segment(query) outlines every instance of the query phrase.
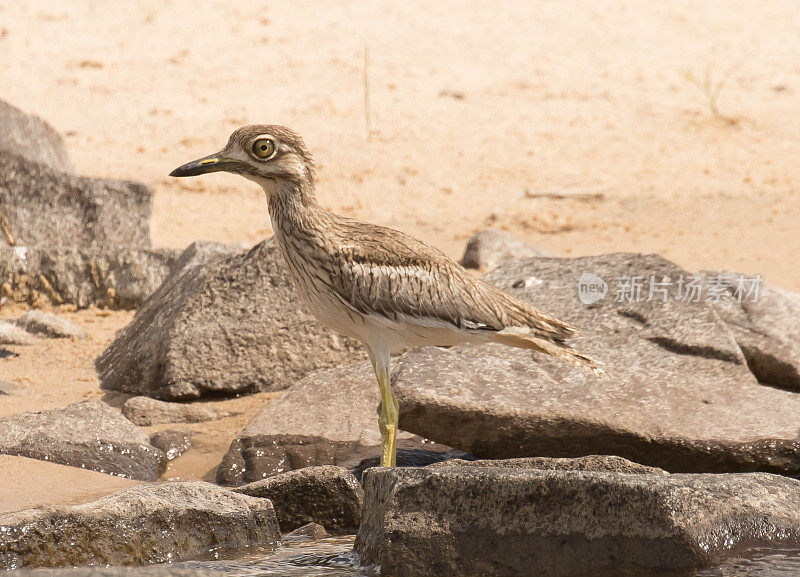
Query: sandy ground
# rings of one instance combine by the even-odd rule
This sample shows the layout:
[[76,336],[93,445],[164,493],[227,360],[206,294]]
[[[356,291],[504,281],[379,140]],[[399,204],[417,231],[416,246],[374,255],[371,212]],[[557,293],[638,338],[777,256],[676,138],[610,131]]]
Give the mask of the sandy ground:
[[[0,514],[15,511],[40,505],[65,504],[77,504],[92,500],[114,491],[121,490],[140,483],[139,482],[73,467],[60,465],[45,461],[16,456],[0,455],[0,469],[3,481],[0,485]],[[30,482],[36,479],[43,479],[47,482]]]
[[[272,234],[262,193],[250,182],[225,174],[181,181],[165,176],[175,166],[219,149],[237,126],[257,122],[286,124],[302,134],[318,159],[318,193],[323,203],[338,211],[408,231],[458,257],[469,234],[488,226],[509,230],[523,240],[560,256],[618,251],[658,252],[689,269],[722,268],[760,274],[773,284],[799,291],[800,143],[800,13],[794,0],[765,2],[721,1],[656,3],[644,1],[506,2],[489,7],[485,2],[272,2],[75,0],[69,3],[0,1],[0,98],[49,119],[64,135],[80,174],[145,181],[154,188],[153,241],[158,246],[182,247],[196,239],[252,243]],[[90,311],[72,315],[91,332],[86,342],[44,342],[0,363],[0,377],[23,387],[13,399],[0,397],[0,414],[52,407],[98,394],[92,360],[131,314]],[[176,462],[175,476],[206,477],[233,434],[266,398],[238,399],[244,416],[198,429],[215,431],[197,441],[205,457],[191,452]],[[366,46],[372,134],[366,138],[363,73]],[[590,195],[588,199],[540,198],[542,192]]]
[[[15,386],[10,395],[0,395],[0,417],[23,412],[54,409],[70,403],[98,397],[115,407],[120,407],[132,395],[101,390],[93,361],[115,336],[133,317],[133,312],[112,312],[94,309],[75,312],[66,307],[51,310],[81,327],[88,333],[86,339],[38,339],[32,346],[6,347],[14,355],[0,359],[0,379]],[[0,514],[35,504],[71,503],[82,502],[128,486],[117,477],[47,463],[40,466],[34,460],[0,455]],[[144,428],[150,435],[168,429],[177,429],[191,433],[191,450],[170,462],[162,478],[166,480],[214,480],[216,469],[234,437],[276,393],[260,393],[236,398],[204,401],[209,406],[223,409],[233,414],[229,418],[203,423],[162,424]],[[13,320],[25,310],[17,305],[3,307],[0,320]]]

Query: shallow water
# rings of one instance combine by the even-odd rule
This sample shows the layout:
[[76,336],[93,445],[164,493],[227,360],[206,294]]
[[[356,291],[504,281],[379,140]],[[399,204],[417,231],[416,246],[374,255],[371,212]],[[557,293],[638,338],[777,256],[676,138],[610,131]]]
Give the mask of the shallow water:
[[[19,570],[12,573],[16,577],[130,577],[134,576],[153,577],[372,577],[379,577],[373,570],[357,567],[357,558],[352,551],[353,537],[334,537],[315,541],[294,541],[283,546],[274,554],[231,560],[201,561],[128,568],[118,567],[70,568],[60,569]],[[800,577],[800,549],[775,549],[755,549],[740,557],[732,558],[715,567],[687,572],[634,570],[606,572],[582,577],[691,577]]]

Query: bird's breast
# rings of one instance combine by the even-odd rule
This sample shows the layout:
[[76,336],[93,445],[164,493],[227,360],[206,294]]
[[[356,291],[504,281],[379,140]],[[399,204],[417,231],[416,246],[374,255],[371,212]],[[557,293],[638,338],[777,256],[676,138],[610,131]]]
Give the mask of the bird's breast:
[[323,247],[294,236],[276,235],[277,240],[295,287],[311,312],[321,324],[352,337],[360,338],[359,326],[363,324],[363,318],[348,307],[338,296],[334,287],[330,267],[335,264]]

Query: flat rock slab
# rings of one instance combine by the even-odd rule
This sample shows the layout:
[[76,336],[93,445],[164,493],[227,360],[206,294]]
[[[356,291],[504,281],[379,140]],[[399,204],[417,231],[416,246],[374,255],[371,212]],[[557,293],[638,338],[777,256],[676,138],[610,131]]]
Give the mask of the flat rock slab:
[[31,458],[0,454],[0,515],[41,505],[70,504],[83,503],[141,483],[133,480]]
[[143,396],[138,396],[128,399],[122,406],[122,414],[136,425],[145,426],[168,423],[195,423],[222,419],[231,416],[230,412],[214,409],[201,404],[166,402]]
[[33,310],[25,313],[14,322],[30,333],[50,338],[76,338],[81,339],[86,337],[86,332],[80,327],[62,317],[43,311]]
[[99,400],[90,400],[71,404],[59,409],[32,413],[23,413],[0,418],[0,454],[17,455],[78,467],[134,479],[151,481],[157,479],[166,466],[166,457],[163,452],[151,446],[147,434],[122,416],[119,412]]
[[1,292],[12,300],[38,306],[70,304],[79,309],[95,306],[113,309],[137,309],[175,268],[182,251],[175,249],[153,249],[129,247],[95,248],[56,248],[40,247],[36,248],[0,246],[0,280]]
[[196,398],[209,393],[235,394],[284,389],[311,372],[351,361],[366,356],[358,344],[318,325],[296,294],[279,252],[271,239],[247,251],[210,251],[193,244],[181,258],[180,266],[139,310],[131,324],[123,330],[97,361],[103,388],[171,400]]
[[137,565],[183,560],[193,558],[212,558],[272,549],[280,537],[271,501],[237,494],[205,482],[191,481],[137,486],[86,504],[71,507],[57,506],[40,507],[0,516],[0,568],[81,566],[102,564],[121,565]]
[[365,512],[354,547],[364,563],[380,565],[382,572],[397,577],[456,575],[467,576],[570,575],[602,570],[639,571],[646,569],[684,569],[705,566],[747,547],[793,545],[800,542],[800,481],[763,473],[739,474],[655,474],[464,465],[408,469],[375,468],[365,472]]
[[51,125],[36,115],[28,114],[0,99],[0,150],[21,156],[27,160],[47,165],[54,170],[73,174],[74,169],[61,136]]
[[281,474],[236,488],[236,492],[257,497],[270,499],[273,503],[281,531],[287,533],[310,523],[316,523],[323,526],[328,532],[339,533],[354,532],[360,524],[363,502],[363,491],[358,481],[347,469],[334,466],[314,466]]
[[[338,465],[349,468],[356,468],[362,460],[379,454],[381,441],[378,425],[377,409],[380,399],[378,385],[370,362],[363,362],[318,372],[308,376],[292,386],[277,399],[270,400],[234,440],[217,471],[216,482],[226,485],[238,485],[292,470],[317,465]],[[450,447],[435,445],[408,433],[402,431],[398,436],[398,447],[402,450],[413,449],[449,451]]]
[[[752,374],[730,328],[720,317],[718,305],[706,302],[687,302],[679,298],[673,285],[665,303],[659,296],[647,301],[647,288],[639,301],[617,300],[614,289],[626,278],[657,279],[686,277],[690,274],[658,256],[618,254],[576,259],[535,258],[510,262],[491,273],[488,279],[540,308],[578,327],[584,336],[575,340],[575,347],[605,363],[608,378],[598,377],[537,353],[493,345],[419,349],[402,356],[393,382],[400,404],[400,428],[483,458],[503,458],[533,456],[576,456],[601,453],[611,453],[674,472],[762,471],[800,474],[800,395],[761,385]],[[579,300],[578,281],[585,272],[612,285],[605,297],[588,305]]]
[[498,230],[488,229],[473,234],[468,240],[460,264],[468,269],[491,270],[511,259],[541,256],[550,256],[545,252],[524,243],[508,232]]
[[[17,246],[58,248],[93,247],[106,248],[124,246],[150,248],[149,220],[152,209],[152,192],[145,184],[133,182],[78,177],[56,171],[45,165],[29,161],[19,156],[0,151],[0,205],[7,220]],[[0,242],[6,243],[6,238],[0,234]]]
[[431,468],[446,467],[501,468],[570,471],[598,471],[634,474],[666,475],[670,473],[658,468],[642,465],[617,456],[595,455],[573,458],[561,458],[533,457],[497,460],[452,460],[439,462],[431,465]]

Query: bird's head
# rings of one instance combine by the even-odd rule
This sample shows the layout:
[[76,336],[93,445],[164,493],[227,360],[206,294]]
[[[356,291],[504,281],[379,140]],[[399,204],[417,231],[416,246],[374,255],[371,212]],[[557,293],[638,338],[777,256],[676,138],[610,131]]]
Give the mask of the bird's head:
[[252,125],[237,129],[231,136],[226,146],[220,151],[185,164],[172,171],[169,176],[184,177],[222,171],[241,175],[260,184],[268,191],[274,189],[276,183],[287,183],[300,185],[313,183],[314,175],[314,162],[300,136],[286,127],[271,125]]

